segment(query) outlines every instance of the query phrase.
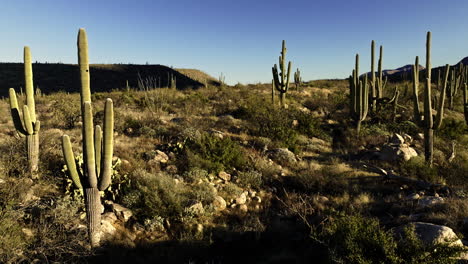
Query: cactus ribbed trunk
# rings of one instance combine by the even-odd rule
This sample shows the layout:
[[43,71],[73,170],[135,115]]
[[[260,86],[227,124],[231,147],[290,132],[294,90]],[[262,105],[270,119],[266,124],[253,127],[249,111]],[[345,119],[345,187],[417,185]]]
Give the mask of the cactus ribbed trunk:
[[425,145],[424,143],[425,151],[425,159],[427,163],[431,166],[432,165],[433,157],[433,150],[434,134],[434,130],[430,128],[424,130],[424,137]]
[[26,136],[27,157],[28,161],[28,169],[33,178],[37,178],[38,165],[39,153],[39,134],[32,134]]
[[101,204],[99,190],[96,188],[85,188],[85,203],[87,218],[88,230],[91,246],[95,247],[99,246],[100,242],[100,237],[101,215],[102,206]]
[[372,113],[373,111],[375,114],[376,109],[376,101],[377,97],[376,92],[375,67],[374,62],[375,64],[375,42],[376,41],[372,40],[371,45],[371,99]]

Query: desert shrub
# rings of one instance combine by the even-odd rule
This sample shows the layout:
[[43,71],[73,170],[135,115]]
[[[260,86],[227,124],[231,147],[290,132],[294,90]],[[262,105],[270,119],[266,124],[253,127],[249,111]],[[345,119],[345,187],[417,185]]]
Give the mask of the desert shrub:
[[450,140],[457,140],[461,137],[468,132],[468,127],[465,122],[466,121],[458,121],[454,119],[446,118],[443,122],[440,128],[441,129],[436,130],[436,135],[442,138]]
[[138,136],[156,137],[167,134],[167,131],[164,126],[161,125],[161,121],[159,119],[150,117],[151,118],[146,118],[136,119],[132,117],[127,117],[124,122],[123,127],[120,128],[121,132],[131,136],[140,137]]
[[243,172],[239,172],[237,176],[238,182],[238,184],[242,187],[251,188],[259,190],[262,186],[263,182],[262,175],[260,172],[253,170],[248,170],[250,171]]
[[53,101],[51,108],[53,115],[53,123],[63,128],[70,129],[74,128],[81,118],[81,113],[80,100],[74,95],[64,93],[56,95],[58,100]]
[[217,173],[223,170],[231,170],[232,168],[243,169],[247,164],[242,149],[236,141],[234,141],[227,137],[221,138],[207,134],[203,134],[198,140],[188,140],[186,144],[185,153],[187,169],[196,167],[204,169],[210,172]]
[[151,218],[155,216],[160,216],[164,218],[178,218],[182,216],[183,212],[183,205],[182,207],[183,198],[181,194],[183,192],[182,187],[178,186],[171,177],[165,174],[152,175],[142,170],[135,171],[134,180],[134,188],[128,194],[124,195],[122,201],[124,205],[134,210],[136,214],[146,218]]
[[397,246],[391,234],[380,227],[378,220],[371,218],[365,218],[361,216],[349,216],[341,217],[328,223],[321,232],[313,232],[312,236],[326,244],[329,250],[329,256],[332,263],[398,263],[398,258],[396,251]]
[[11,206],[0,206],[0,237],[1,235],[0,244],[0,262],[5,263],[12,260],[25,250],[29,243],[29,241],[25,239],[25,235],[22,231],[22,226],[17,222],[22,216],[21,212],[15,209]]
[[392,132],[401,134],[404,133],[411,135],[413,137],[422,132],[422,129],[416,124],[410,121],[404,121],[402,122],[388,122],[387,125],[387,129]]
[[419,157],[414,157],[407,161],[401,163],[400,168],[402,175],[419,179],[435,183],[439,183],[442,179],[439,176],[438,170],[436,166],[431,167],[426,165],[424,157],[417,156]]
[[201,180],[205,180],[209,178],[209,173],[205,170],[198,168],[193,168],[188,171],[187,171],[182,175],[184,179],[188,181],[189,182],[196,183],[200,181]]
[[358,215],[340,217],[327,223],[321,231],[314,230],[312,233],[313,238],[325,244],[328,248],[328,254],[331,263],[408,263],[413,264],[448,263],[457,263],[456,257],[464,250],[459,247],[452,247],[446,244],[424,245],[414,232],[414,228],[409,227],[404,230],[404,238],[397,241],[391,231],[387,231],[379,225],[379,221],[374,218],[368,218]]
[[0,145],[0,151],[4,154],[0,156],[0,167],[2,175],[12,177],[18,177],[26,175],[27,169],[27,156],[24,139],[8,138],[4,143]]
[[414,225],[406,226],[403,231],[403,239],[398,240],[398,245],[397,252],[400,257],[400,263],[421,264],[428,263],[453,264],[458,263],[457,257],[466,250],[460,247],[454,246],[450,246],[447,244],[437,244],[425,245],[419,238],[415,232]]

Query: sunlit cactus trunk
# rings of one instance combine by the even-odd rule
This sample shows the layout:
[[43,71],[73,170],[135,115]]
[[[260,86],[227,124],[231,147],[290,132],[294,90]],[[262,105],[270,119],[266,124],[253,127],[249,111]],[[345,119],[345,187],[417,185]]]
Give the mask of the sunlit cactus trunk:
[[76,187],[80,189],[84,192],[88,226],[89,238],[91,246],[97,248],[100,244],[100,232],[102,205],[101,205],[99,192],[107,189],[111,182],[112,167],[114,123],[113,104],[111,98],[106,100],[104,112],[104,125],[102,131],[100,126],[94,127],[89,80],[88,47],[85,29],[80,29],[78,36],[78,52],[81,80],[81,107],[83,123],[82,135],[83,139],[83,168],[77,168],[70,140],[66,134],[62,138],[63,153],[70,176]]
[[39,140],[40,122],[36,119],[33,83],[32,62],[30,48],[26,46],[24,49],[24,78],[26,94],[26,104],[23,106],[22,113],[19,109],[16,93],[14,89],[10,87],[9,94],[11,115],[16,129],[19,135],[26,138],[26,143],[28,166],[28,171],[33,178],[38,178],[39,148]]
[[431,32],[427,32],[426,49],[426,83],[424,93],[424,109],[422,114],[420,110],[418,95],[419,77],[419,61],[417,56],[413,70],[413,92],[414,114],[415,122],[424,129],[425,157],[426,163],[430,166],[432,166],[433,160],[433,153],[434,131],[440,128],[443,120],[444,104],[446,95],[448,79],[450,70],[450,66],[447,63],[445,71],[445,75],[438,102],[436,119],[434,122],[432,111],[431,76],[431,55],[430,51],[431,47]]
[[101,214],[102,208],[99,190],[96,188],[87,188],[84,190],[85,198],[85,204],[87,217],[88,227],[88,231],[90,243],[92,247],[98,247],[100,244],[100,238]]

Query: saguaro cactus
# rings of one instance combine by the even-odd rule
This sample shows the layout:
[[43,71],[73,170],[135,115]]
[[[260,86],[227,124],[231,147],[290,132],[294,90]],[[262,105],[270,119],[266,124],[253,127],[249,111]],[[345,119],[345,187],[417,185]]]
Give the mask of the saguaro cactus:
[[15,90],[12,88],[9,89],[10,106],[13,122],[16,129],[20,136],[26,136],[26,142],[28,165],[28,169],[33,177],[37,177],[39,150],[39,141],[40,121],[36,119],[33,81],[32,64],[30,48],[26,46],[24,48],[24,76],[26,92],[26,103],[23,107],[23,120],[21,120],[21,115],[19,109]]
[[372,111],[375,112],[376,110],[376,102],[377,96],[376,92],[375,67],[374,63],[375,61],[375,42],[376,41],[372,40],[371,45],[371,79],[370,83],[371,87],[371,101]]
[[387,78],[383,79],[383,71],[382,67],[383,61],[383,47],[381,44],[380,48],[378,64],[378,74],[377,85],[377,89],[376,93],[377,99],[381,99],[383,96],[383,91],[385,87],[387,82]]
[[282,45],[282,51],[280,56],[279,57],[280,72],[278,72],[278,68],[276,63],[273,68],[272,66],[272,71],[274,83],[276,89],[279,93],[280,102],[281,106],[285,107],[284,103],[285,95],[287,92],[289,88],[290,76],[291,67],[291,63],[289,60],[287,71],[286,68],[286,54],[287,50],[286,47],[285,40],[283,40]]
[[467,125],[468,125],[468,67],[466,67],[464,68],[463,81],[463,104],[465,120]]
[[77,168],[69,136],[65,134],[62,138],[62,144],[64,157],[71,177],[76,187],[82,189],[84,193],[90,243],[93,248],[99,246],[100,240],[100,231],[102,207],[99,192],[105,190],[110,184],[112,171],[113,141],[114,118],[112,100],[108,98],[105,104],[104,126],[102,133],[100,125],[93,128],[93,119],[89,78],[88,47],[86,33],[84,29],[80,29],[78,36],[78,53],[81,82],[81,98],[82,104],[81,108],[83,123],[83,141],[82,143],[84,163],[82,168]]
[[369,99],[368,95],[367,74],[365,75],[364,80],[359,80],[359,56],[360,55],[356,54],[355,68],[350,79],[350,114],[353,119],[356,123],[357,134],[359,135],[361,123],[366,118],[368,111],[368,99]]
[[454,67],[451,71],[450,75],[449,84],[447,88],[448,105],[448,109],[453,110],[454,108],[454,99],[456,96],[458,92],[459,87],[462,85],[462,80],[464,69],[463,64],[459,64],[458,69]]
[[437,113],[435,123],[433,117],[431,86],[431,63],[430,59],[431,37],[431,32],[427,32],[426,49],[426,84],[424,92],[424,110],[423,115],[420,110],[418,97],[419,75],[419,60],[417,56],[413,70],[413,87],[414,119],[424,130],[425,159],[427,164],[432,165],[433,159],[433,152],[434,130],[438,129],[441,126],[443,119],[444,104],[446,95],[447,83],[450,67],[447,63],[445,71],[445,75],[440,96],[439,104],[437,108]]
[[302,83],[302,79],[299,68],[297,68],[296,72],[294,74],[294,80],[296,88],[296,90],[299,90],[299,86],[300,87]]

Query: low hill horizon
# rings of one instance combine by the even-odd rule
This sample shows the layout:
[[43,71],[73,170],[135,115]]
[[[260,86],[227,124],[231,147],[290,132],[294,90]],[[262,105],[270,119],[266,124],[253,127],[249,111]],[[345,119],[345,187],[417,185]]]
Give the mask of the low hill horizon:
[[[220,84],[216,79],[204,72],[194,69],[176,69],[161,65],[116,64],[90,64],[91,86],[94,92],[108,92],[117,89],[126,89],[127,81],[130,88],[142,89],[146,86],[152,86],[152,88],[167,87],[171,84],[170,77],[175,77],[176,88],[180,90],[189,89],[197,89],[207,85],[219,86]],[[79,70],[77,64],[49,63],[33,63],[33,75],[35,88],[39,87],[42,93],[48,94],[61,91],[66,92],[80,92]],[[17,63],[1,62],[0,67],[0,97],[8,96],[8,88],[14,88],[18,91],[24,86],[23,67],[23,63]]]

